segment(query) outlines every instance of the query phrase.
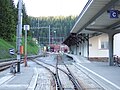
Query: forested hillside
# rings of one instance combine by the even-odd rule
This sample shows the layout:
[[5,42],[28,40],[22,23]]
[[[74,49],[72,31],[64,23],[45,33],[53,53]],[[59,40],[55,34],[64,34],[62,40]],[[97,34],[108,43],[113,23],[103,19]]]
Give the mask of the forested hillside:
[[[0,38],[4,39],[4,40],[12,42],[14,40],[15,40],[16,33],[17,21],[18,17],[17,19],[18,13],[18,9],[19,8],[15,7],[14,2],[13,0],[0,0]],[[25,24],[29,24],[29,19],[27,14],[26,13],[25,6],[23,3],[23,26]]]
[[[75,22],[76,16],[70,16],[66,17],[62,16],[50,17],[28,17],[28,15],[27,15],[25,6],[23,3],[23,10],[22,8],[23,12],[22,11],[23,15],[23,25],[28,24],[30,24],[31,27],[48,27],[50,24],[51,30],[51,36],[55,36],[53,35],[54,33],[52,32],[56,31],[56,36],[60,38],[61,37],[62,39],[68,36],[69,33]],[[15,7],[13,0],[0,0],[0,38],[4,39],[4,40],[12,42],[15,41],[16,37],[17,22],[18,18],[17,19],[18,13],[18,9],[19,8]],[[42,31],[35,29],[33,30],[31,30],[31,35],[29,31],[29,36],[33,35],[33,37],[40,38],[39,36],[41,36],[41,38],[44,38],[43,41],[48,41],[47,40],[47,39],[45,40],[45,37],[48,37],[48,29],[41,29]],[[24,35],[24,29],[23,31],[23,37]]]
[[[66,16],[68,17],[60,16],[56,16],[54,17],[40,17],[34,18],[36,17],[30,17],[30,26],[33,27],[41,27],[40,29],[36,28],[37,29],[31,29],[31,30],[33,37],[37,38],[38,40],[39,42],[40,40],[40,44],[48,44],[48,35],[49,37],[48,33],[49,35],[48,31],[48,28],[44,28],[47,27],[49,27],[50,24],[51,39],[52,38],[54,39],[55,37],[57,42],[61,41],[67,37],[69,35],[70,31],[72,28],[76,20],[77,16]],[[55,34],[56,32],[56,36]]]
[[[7,53],[9,48],[16,48],[16,32],[18,20],[18,4],[16,7],[14,4],[14,0],[0,0],[0,40],[0,56],[3,56],[2,53],[3,49],[5,51],[4,55]],[[66,17],[62,16],[50,17],[31,17],[27,15],[25,6],[24,4],[22,5],[23,7],[22,11],[23,15],[22,23],[23,25],[28,24],[30,24],[30,27],[49,27],[50,24],[50,30],[51,42],[54,43],[58,43],[60,41],[62,42],[69,34],[76,20],[76,16],[70,16]],[[44,45],[48,44],[48,28],[43,28],[39,29],[35,28],[37,29],[31,29],[28,33],[29,38],[28,43],[28,44],[30,48],[34,47],[34,42],[32,40],[33,37],[38,39],[39,43]],[[22,30],[22,41],[24,41],[24,30]],[[27,50],[31,53],[30,54],[35,50],[31,49],[31,51]],[[6,45],[3,45],[3,42],[6,42]],[[24,42],[21,42],[21,45],[24,45]],[[35,51],[37,52],[37,48],[36,47]],[[54,41],[56,42],[53,42]]]
[[12,0],[0,0],[0,38],[4,38],[3,39],[8,41],[12,41],[12,39],[15,35],[16,26],[17,20],[17,9],[16,9]]
[[[15,0],[0,0],[0,59],[7,58],[11,57],[10,56],[9,51],[10,48],[14,48],[15,50],[16,46],[16,32],[18,20],[18,10],[17,6],[15,6],[13,1]],[[36,54],[38,50],[38,48],[32,40],[31,36],[29,36],[28,45],[28,54]],[[25,24],[29,24],[29,19],[25,9],[25,5],[23,3],[23,10],[22,8],[23,18],[23,25]],[[23,38],[24,40],[24,29],[23,31],[23,35],[21,45],[24,45]]]

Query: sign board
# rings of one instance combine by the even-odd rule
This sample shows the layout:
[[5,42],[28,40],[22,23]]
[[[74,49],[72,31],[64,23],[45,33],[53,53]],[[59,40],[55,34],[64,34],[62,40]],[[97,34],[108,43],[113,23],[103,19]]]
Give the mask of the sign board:
[[12,55],[14,55],[15,54],[14,49],[9,49],[9,53]]
[[118,18],[118,10],[110,10],[110,18]]
[[20,54],[23,54],[24,52],[24,47],[22,46],[20,46]]
[[28,25],[24,25],[24,30],[30,30],[30,26]]

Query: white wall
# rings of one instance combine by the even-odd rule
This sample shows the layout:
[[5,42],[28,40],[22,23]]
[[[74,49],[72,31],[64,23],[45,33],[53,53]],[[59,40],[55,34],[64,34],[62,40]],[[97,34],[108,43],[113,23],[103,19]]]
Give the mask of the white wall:
[[76,45],[74,45],[73,48],[73,54],[76,54]]
[[98,48],[100,47],[100,42],[99,44],[100,40],[103,41],[108,41],[108,35],[106,34],[101,34],[103,35],[95,36],[89,39],[89,45],[92,45],[90,46],[89,47],[89,57],[108,57],[109,54],[108,49],[102,49]]
[[[108,41],[108,35],[106,34],[101,34],[103,35],[95,36],[89,39],[89,57],[108,57],[109,55],[109,50],[107,49],[100,49],[100,42],[103,41]],[[113,48],[114,51],[114,55],[116,55],[120,56],[120,34],[116,34],[114,37],[114,50]],[[77,48],[77,54],[78,56],[80,51],[81,53],[81,55],[87,57],[87,43],[83,43],[78,45],[80,46],[78,47]],[[75,45],[71,47],[72,50],[75,55],[76,53],[76,45]]]
[[[87,52],[88,45],[87,47],[88,43],[86,40],[85,42],[81,44],[80,42],[78,47],[76,47],[77,55],[81,55],[79,53],[80,51],[82,56],[87,57],[89,56],[87,56],[88,54],[87,55],[88,51]],[[75,47],[74,46],[74,48],[75,48]],[[74,52],[74,54],[75,54],[75,53]]]
[[116,55],[120,56],[120,33],[115,35],[114,36],[114,55]]
[[77,48],[77,55],[79,55],[79,45]]
[[88,57],[88,50],[87,52],[88,48],[88,41],[85,41],[84,46],[84,57]]

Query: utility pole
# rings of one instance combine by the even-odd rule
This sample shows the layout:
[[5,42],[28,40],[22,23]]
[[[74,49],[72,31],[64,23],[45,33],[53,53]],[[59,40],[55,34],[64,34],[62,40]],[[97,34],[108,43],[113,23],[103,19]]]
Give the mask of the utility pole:
[[[38,32],[39,32],[39,29],[45,29],[45,28],[49,30],[49,36],[48,34],[49,40],[49,47],[51,42],[50,39],[50,34],[51,30],[49,29],[51,29],[49,24],[49,26],[40,27],[39,24],[39,19],[38,21],[38,27],[37,25]],[[38,35],[39,33],[38,34],[37,32],[37,37]],[[50,52],[50,49],[49,50]]]
[[54,31],[55,36],[54,39],[56,45],[56,39],[57,41],[56,36],[56,31]]
[[17,67],[17,71],[19,74],[20,70],[20,60],[21,62],[20,58],[21,60],[20,56],[21,58],[20,53],[20,48],[21,44],[22,32],[22,0],[19,0],[18,3],[19,4],[18,7],[18,20],[17,33],[17,61],[18,59]]
[[39,38],[39,17],[38,20],[38,26],[37,37],[38,43],[40,43]]
[[[39,25],[39,19],[38,21],[38,26],[36,27],[31,27],[31,29],[39,29],[37,30],[41,29],[45,29],[45,28],[49,30],[48,38],[49,42],[48,44],[49,48],[51,43],[52,43],[50,33],[51,35],[52,30],[60,29],[58,28],[51,28],[49,24],[49,26],[45,26],[41,27]],[[56,31],[54,31],[55,35],[55,40],[56,38]],[[50,52],[50,49],[49,50]]]
[[24,25],[25,35],[25,59],[24,57],[25,68],[27,65],[27,31],[29,30],[30,26],[28,25]]

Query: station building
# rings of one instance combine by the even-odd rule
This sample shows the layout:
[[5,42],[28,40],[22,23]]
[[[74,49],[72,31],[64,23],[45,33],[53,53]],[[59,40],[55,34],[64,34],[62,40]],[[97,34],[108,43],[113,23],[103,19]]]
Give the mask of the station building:
[[120,0],[88,0],[88,1],[78,17],[78,18],[71,31],[70,30],[70,35],[65,39],[63,43],[69,46],[70,50],[72,54],[80,55],[89,58],[108,58],[109,64],[110,65],[112,66],[113,64],[113,56],[116,55],[120,56],[120,33],[120,16],[119,18],[120,12]]

